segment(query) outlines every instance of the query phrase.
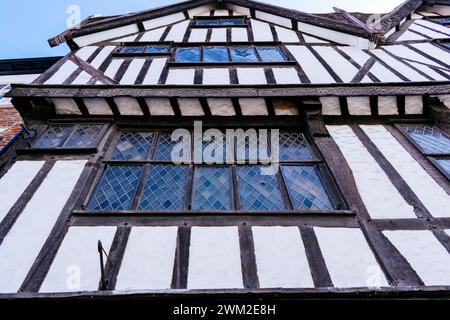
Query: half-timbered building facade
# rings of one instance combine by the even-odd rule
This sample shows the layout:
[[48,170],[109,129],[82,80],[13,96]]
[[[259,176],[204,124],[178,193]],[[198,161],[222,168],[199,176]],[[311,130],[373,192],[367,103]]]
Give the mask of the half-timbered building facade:
[[[91,18],[49,40],[52,46],[66,42],[72,51],[30,84],[13,84],[9,94],[27,126],[25,134],[10,151],[11,159],[0,170],[0,297],[191,294],[254,293],[307,295],[368,293],[417,295],[450,293],[450,271],[450,5],[445,1],[408,0],[387,14],[377,16],[341,11],[329,14],[309,14],[254,1],[234,0],[192,0],[162,8],[118,16]],[[270,174],[263,173],[269,163],[278,169]],[[181,155],[182,161],[174,162],[173,154]],[[230,137],[230,132],[245,134]]]

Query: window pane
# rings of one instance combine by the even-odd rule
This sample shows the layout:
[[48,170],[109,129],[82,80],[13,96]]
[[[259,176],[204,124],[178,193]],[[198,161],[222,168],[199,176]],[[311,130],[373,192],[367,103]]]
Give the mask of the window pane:
[[308,145],[306,139],[303,134],[294,132],[280,132],[279,139],[279,156],[280,160],[309,160],[313,158],[312,154]]
[[203,62],[227,62],[229,61],[227,48],[223,47],[205,47],[204,50]]
[[179,48],[176,53],[175,60],[177,62],[200,62],[200,48]]
[[[227,158],[226,141],[226,135],[227,134],[223,133],[222,137],[218,136],[211,136],[211,140],[209,137],[202,137],[201,135],[197,137],[197,144],[202,144],[202,157],[204,163],[213,164],[213,163],[218,164],[224,164]],[[231,154],[230,157],[233,158],[233,154]]]
[[78,127],[65,146],[65,147],[70,148],[84,148],[92,146],[96,140],[101,130],[102,126],[100,125],[80,125]]
[[207,19],[209,20],[196,20],[196,25],[199,26],[210,26],[219,25],[219,21],[217,20],[211,20]]
[[440,18],[438,19],[432,19],[432,21],[436,21],[436,22],[444,25],[449,24],[450,24],[450,18]]
[[247,135],[241,135],[237,136],[236,141],[236,159],[240,161],[248,161],[267,160],[270,158],[270,154],[268,151],[268,139],[264,145],[263,135],[259,136],[259,140],[257,134],[249,134]]
[[68,136],[71,132],[73,128],[72,126],[52,126],[46,130],[44,134],[35,142],[34,147],[37,148],[50,148],[61,147],[64,142]]
[[311,166],[292,166],[288,165],[286,166],[282,166],[282,172],[295,210],[302,209],[333,209],[332,205],[319,177],[317,170]]
[[231,48],[231,57],[233,62],[256,62],[258,61],[255,53],[253,48],[251,47],[234,47],[236,48]]
[[241,204],[241,209],[248,210],[266,211],[281,210],[285,208],[276,175],[261,175],[261,166],[242,166],[238,168],[239,185]]
[[126,47],[122,48],[120,52],[123,53],[131,54],[138,53],[143,53],[145,49],[145,47],[141,46],[143,47]]
[[188,166],[174,165],[152,165],[150,168],[140,203],[140,210],[182,210],[184,205],[184,198],[186,191],[186,186],[188,170]]
[[450,159],[436,159],[437,162],[446,173],[450,175]]
[[422,124],[405,124],[400,126],[420,147],[424,152],[429,153],[450,153],[450,139],[444,134],[436,127],[430,125]]
[[245,23],[243,19],[223,19],[225,20],[221,20],[220,23],[222,25],[244,25]]
[[112,160],[146,160],[151,147],[153,135],[152,133],[125,132],[124,132],[120,135],[120,138],[112,155]]
[[169,47],[167,46],[147,46],[145,49],[145,53],[168,53],[169,51]]
[[[185,141],[180,137],[177,141],[172,141],[171,133],[167,132],[160,132],[159,134],[157,148],[154,157],[155,160],[176,160],[172,158],[172,152],[173,148],[177,145],[182,144],[186,146],[184,149],[180,147],[179,152],[176,156],[180,159],[184,159],[189,160],[190,158],[190,148],[189,141]],[[187,154],[183,154],[183,150],[187,150]]]
[[259,55],[261,59],[261,61],[268,62],[280,62],[287,61],[286,57],[285,56],[278,47],[257,47],[257,50]]
[[231,190],[230,167],[195,167],[194,182],[194,194],[192,208],[194,210],[231,210],[232,206],[231,202],[232,196]]
[[131,210],[142,170],[142,166],[112,166],[107,168],[99,182],[93,195],[90,200],[88,207],[89,210]]

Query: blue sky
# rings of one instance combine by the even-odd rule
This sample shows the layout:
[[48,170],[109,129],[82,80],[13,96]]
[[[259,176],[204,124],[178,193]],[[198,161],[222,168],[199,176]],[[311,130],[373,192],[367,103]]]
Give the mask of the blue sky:
[[[178,2],[177,0],[3,0],[1,26],[0,31],[3,44],[0,48],[0,59],[6,59],[51,56],[63,55],[69,51],[65,44],[55,48],[49,48],[47,40],[65,30],[68,17],[67,8],[72,5],[78,5],[81,11],[81,18],[83,19],[92,14],[99,13],[105,16],[144,10]],[[350,11],[357,11],[377,13],[390,11],[403,0],[317,0],[313,1],[307,0],[266,0],[265,2],[306,12],[330,12],[334,6]]]

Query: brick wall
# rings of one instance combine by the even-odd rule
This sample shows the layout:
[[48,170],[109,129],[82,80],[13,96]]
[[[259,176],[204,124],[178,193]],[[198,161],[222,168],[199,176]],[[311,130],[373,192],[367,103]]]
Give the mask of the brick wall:
[[11,104],[5,105],[0,105],[0,138],[2,138],[0,141],[0,151],[21,129],[20,124],[23,123],[21,118],[19,114]]

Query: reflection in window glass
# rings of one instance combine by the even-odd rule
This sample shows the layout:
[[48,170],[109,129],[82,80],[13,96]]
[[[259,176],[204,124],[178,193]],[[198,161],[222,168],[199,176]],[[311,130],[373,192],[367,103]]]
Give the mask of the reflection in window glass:
[[147,46],[144,52],[147,53],[168,53],[169,51],[169,46]]
[[[179,146],[187,146],[184,148],[179,147],[179,153],[175,154],[177,160],[186,159],[186,160],[190,159],[190,151],[189,141],[183,141],[182,136],[178,140],[172,141],[172,137],[170,132],[160,132],[158,136],[158,141],[155,154],[153,158],[156,160],[165,160],[169,161],[175,159],[172,159],[172,152],[174,147],[178,145]],[[183,154],[186,149],[189,153]]]
[[280,132],[279,137],[279,156],[280,160],[309,160],[313,158],[312,154],[305,137],[303,134],[295,132]]
[[175,61],[177,62],[200,62],[201,53],[200,48],[180,48],[176,50]]
[[257,62],[258,60],[254,51],[253,47],[234,47],[236,48],[231,48],[231,57],[233,62]]
[[101,130],[102,126],[100,125],[80,125],[75,131],[66,144],[65,147],[70,148],[86,148],[92,146],[96,140]]
[[436,160],[440,167],[449,175],[450,175],[450,159],[438,159]]
[[230,173],[230,167],[203,166],[195,168],[194,180],[194,184],[193,188],[194,192],[192,207],[192,210],[232,210],[232,197]]
[[34,144],[34,148],[54,148],[61,147],[71,132],[74,126],[52,126],[47,129],[44,133]]
[[419,145],[419,146],[424,152],[429,153],[450,153],[450,140],[441,130],[434,126],[425,124],[403,124],[399,126]]
[[152,143],[153,133],[123,132],[120,137],[118,142],[112,155],[112,160],[146,160]]
[[227,62],[229,61],[228,52],[227,48],[223,47],[205,47],[203,53],[203,62]]
[[280,48],[276,47],[256,47],[259,55],[261,59],[261,61],[266,62],[282,62],[287,61],[287,60],[284,54],[282,53]]
[[122,48],[120,52],[123,53],[129,54],[142,53],[144,52],[145,48],[146,47],[143,46],[139,47],[126,47]]

